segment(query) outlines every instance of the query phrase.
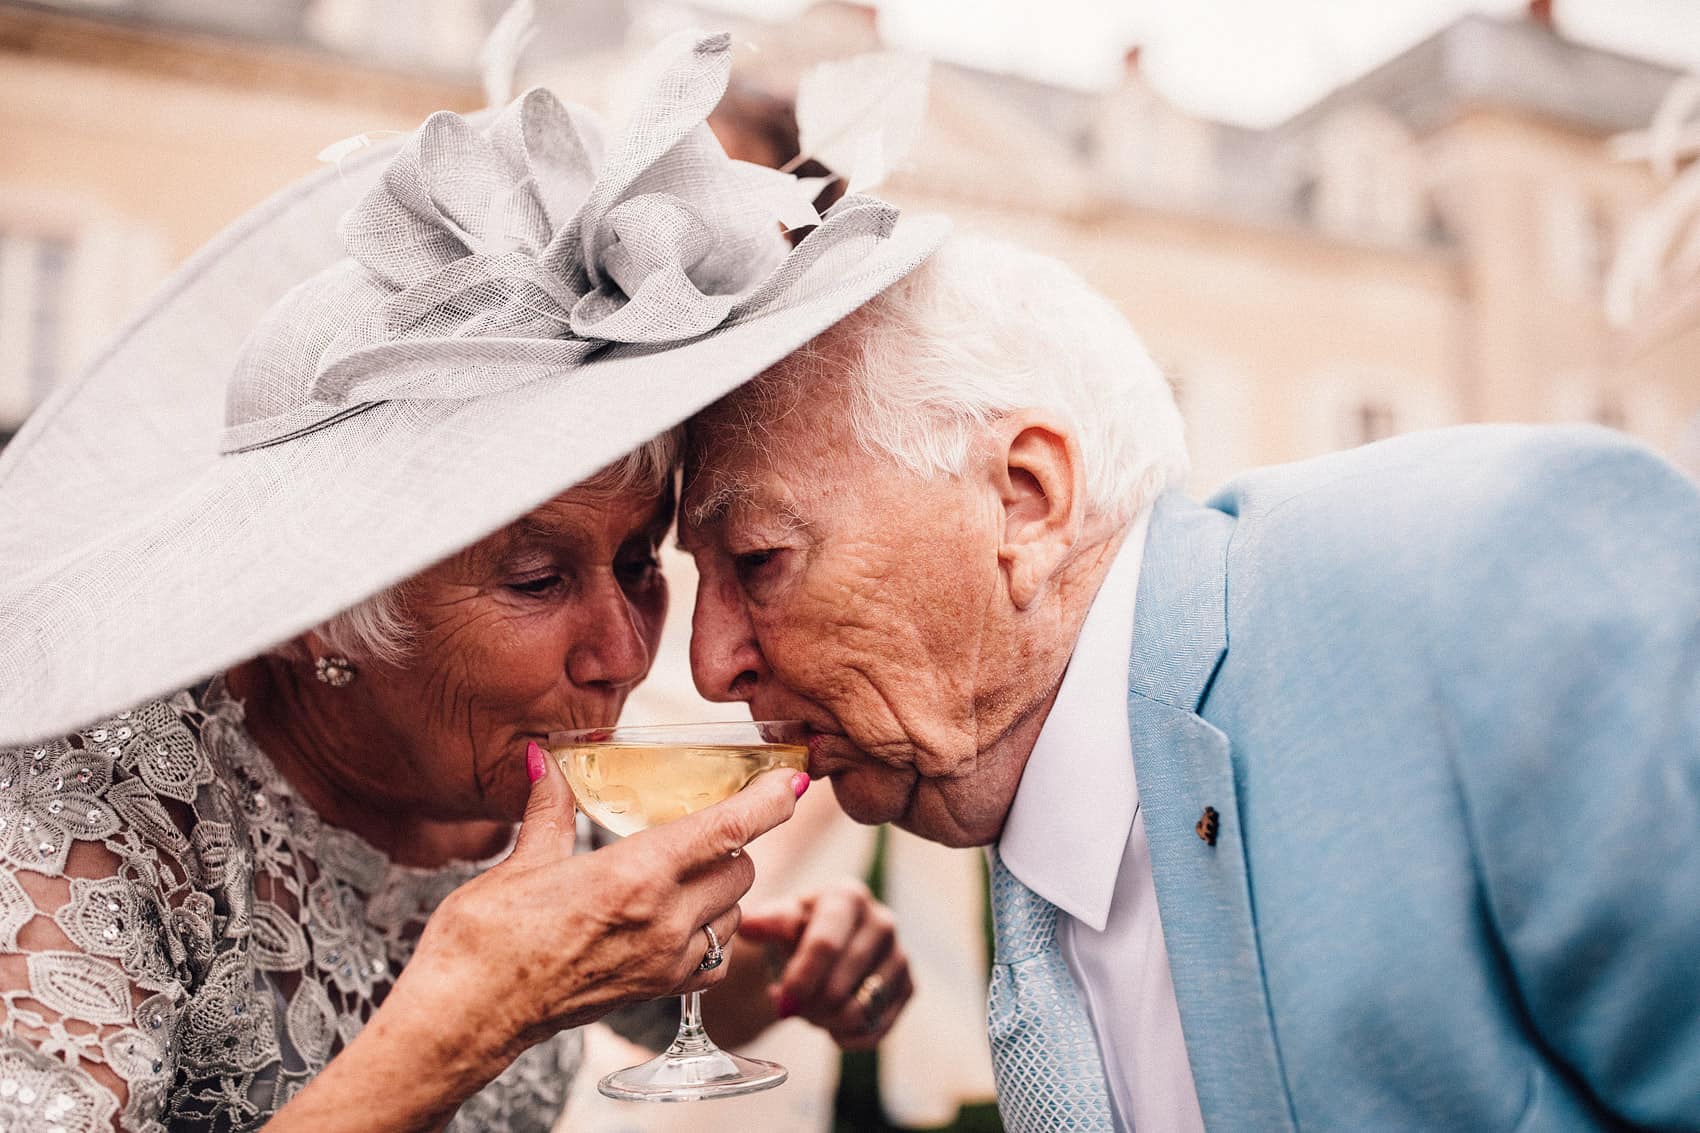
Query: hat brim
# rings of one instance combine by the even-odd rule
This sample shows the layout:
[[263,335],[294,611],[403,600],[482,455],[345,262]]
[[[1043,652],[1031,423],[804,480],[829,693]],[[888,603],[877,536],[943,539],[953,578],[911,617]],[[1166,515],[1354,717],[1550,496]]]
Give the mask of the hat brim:
[[665,349],[618,345],[571,370],[476,400],[387,402],[291,442],[220,457],[223,387],[247,331],[288,287],[339,258],[334,222],[382,169],[387,152],[368,152],[361,161],[308,178],[254,210],[183,267],[80,380],[44,405],[0,457],[0,747],[62,734],[101,716],[210,676],[290,638],[493,532],[725,395],[836,323],[927,259],[949,230],[943,218],[907,218],[836,286],[804,302]]

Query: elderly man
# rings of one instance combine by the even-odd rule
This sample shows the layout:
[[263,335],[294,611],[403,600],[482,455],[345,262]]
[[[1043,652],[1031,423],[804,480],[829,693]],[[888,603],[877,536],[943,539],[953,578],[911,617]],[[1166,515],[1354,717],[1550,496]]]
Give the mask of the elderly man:
[[1115,310],[1052,260],[960,237],[924,268],[693,422],[680,538],[701,569],[692,661],[704,695],[810,724],[811,772],[830,777],[847,812],[954,845],[989,845],[997,926],[990,1018],[1002,1109],[1011,1130],[1700,1128],[1700,494],[1657,458],[1606,431],[1476,427],[1421,435],[1242,477],[1203,507],[1168,490],[1185,472],[1182,426],[1163,377]]

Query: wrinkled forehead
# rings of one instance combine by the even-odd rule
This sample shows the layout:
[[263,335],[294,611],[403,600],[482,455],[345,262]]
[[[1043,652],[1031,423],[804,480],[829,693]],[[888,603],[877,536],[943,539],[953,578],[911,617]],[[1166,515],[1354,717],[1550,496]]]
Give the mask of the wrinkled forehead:
[[828,418],[845,418],[853,400],[851,375],[861,359],[872,314],[864,308],[853,313],[696,415],[687,423],[687,459],[711,465],[735,459],[740,450],[753,445],[767,450],[829,422]]
[[819,455],[840,443],[837,433],[844,416],[829,387],[807,375],[775,367],[695,416],[687,425],[683,470],[682,518],[693,520],[692,512],[711,498],[723,504],[729,497],[749,495],[760,483],[806,475]]
[[705,418],[700,424],[693,422],[684,468],[678,519],[682,542],[688,542],[688,533],[715,527],[736,514],[765,513],[783,509],[790,495],[787,453],[794,447],[787,438],[770,433],[765,436],[734,427],[718,428],[713,420]]
[[737,388],[691,418],[686,424],[685,461],[691,467],[717,468],[795,441],[794,432],[820,423],[822,417],[842,399],[835,395],[834,383],[823,381],[819,358],[811,358],[806,347]]
[[702,526],[737,509],[780,514],[792,509],[799,513],[826,494],[843,488],[846,477],[853,475],[862,454],[851,423],[854,399],[848,374],[858,355],[868,313],[860,310],[689,420],[686,429],[681,526]]

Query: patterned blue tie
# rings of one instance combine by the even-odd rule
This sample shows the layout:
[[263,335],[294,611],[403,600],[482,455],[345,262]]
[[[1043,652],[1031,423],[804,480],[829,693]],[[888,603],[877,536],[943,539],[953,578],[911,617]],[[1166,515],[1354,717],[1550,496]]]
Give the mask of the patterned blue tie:
[[1074,982],[1056,939],[1058,908],[1029,890],[1007,870],[994,848],[990,853],[994,944],[989,1003],[989,1027],[999,1108],[1007,1133],[1108,1133],[1114,1128],[1099,1050],[1082,996]]

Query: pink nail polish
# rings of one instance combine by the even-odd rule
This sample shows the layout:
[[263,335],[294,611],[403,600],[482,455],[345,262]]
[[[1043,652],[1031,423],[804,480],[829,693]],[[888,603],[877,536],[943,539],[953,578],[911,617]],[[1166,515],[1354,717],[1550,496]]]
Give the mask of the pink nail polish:
[[806,773],[799,772],[793,776],[791,783],[795,798],[800,799],[808,789],[811,781],[809,777]]
[[534,742],[529,742],[526,753],[527,771],[530,782],[534,784],[543,777],[545,770],[545,758],[543,750]]

